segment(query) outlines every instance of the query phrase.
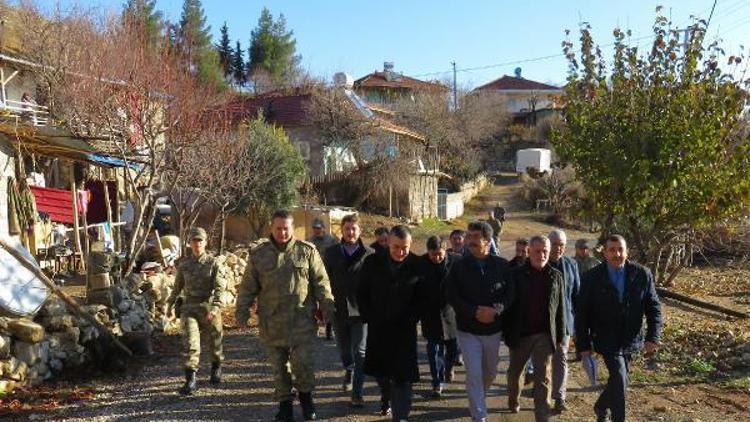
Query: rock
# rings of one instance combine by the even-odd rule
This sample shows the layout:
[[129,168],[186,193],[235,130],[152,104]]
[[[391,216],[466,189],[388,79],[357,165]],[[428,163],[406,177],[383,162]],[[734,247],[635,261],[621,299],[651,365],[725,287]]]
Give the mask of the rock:
[[0,394],[7,394],[12,393],[15,387],[15,382],[11,380],[0,380]]
[[133,301],[128,299],[125,299],[120,302],[118,306],[118,310],[123,313],[126,313],[133,305]]
[[76,318],[72,315],[57,315],[50,318],[46,326],[49,331],[64,331],[69,328],[76,326]]
[[2,366],[2,372],[4,378],[9,379],[16,381],[24,381],[28,367],[25,362],[15,358],[16,357],[12,357],[6,360],[0,361],[0,366]]
[[669,409],[665,406],[656,406],[653,408],[655,412],[658,412],[663,413],[667,411]]
[[11,345],[11,341],[10,337],[0,335],[0,359],[4,359],[9,357],[10,355]]
[[15,337],[23,341],[30,343],[39,343],[44,337],[44,328],[40,325],[28,319],[11,319],[8,324],[8,331]]
[[5,334],[9,334],[8,331],[8,323],[10,320],[10,318],[4,317],[0,317],[0,333]]
[[51,296],[43,306],[41,310],[40,309],[40,314],[52,317],[59,316],[67,314],[67,308],[65,302],[59,298],[55,296]]
[[99,334],[97,329],[92,326],[81,327],[80,336],[80,342],[84,344],[98,337]]
[[40,359],[39,343],[35,344],[22,341],[15,341],[13,344],[13,353],[16,358],[24,362],[29,366],[35,365]]
[[61,359],[52,359],[49,364],[49,366],[50,370],[58,373],[61,372],[64,366],[63,363]]
[[81,330],[77,327],[72,327],[67,330],[62,332],[51,333],[50,337],[54,338],[57,343],[63,348],[67,348],[71,347],[79,342]]

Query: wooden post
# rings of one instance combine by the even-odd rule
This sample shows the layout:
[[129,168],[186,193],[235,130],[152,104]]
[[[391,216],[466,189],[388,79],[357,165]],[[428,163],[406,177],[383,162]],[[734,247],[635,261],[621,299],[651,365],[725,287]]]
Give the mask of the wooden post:
[[388,193],[389,197],[389,217],[392,217],[392,184],[389,184],[389,189]]
[[[106,205],[107,217],[107,222],[109,226],[110,234],[115,242],[115,229],[113,226],[112,211],[108,186],[107,180],[102,176],[102,181],[104,188],[104,196]],[[113,250],[118,251],[116,244],[113,243]],[[102,173],[103,176],[103,170]]]
[[78,211],[77,190],[75,181],[74,166],[74,162],[71,161],[69,174],[72,194],[73,212],[74,238],[74,244],[75,248],[73,261],[75,261],[75,253],[80,253],[80,264],[83,271],[86,272],[86,266],[83,254],[80,237],[79,229]]

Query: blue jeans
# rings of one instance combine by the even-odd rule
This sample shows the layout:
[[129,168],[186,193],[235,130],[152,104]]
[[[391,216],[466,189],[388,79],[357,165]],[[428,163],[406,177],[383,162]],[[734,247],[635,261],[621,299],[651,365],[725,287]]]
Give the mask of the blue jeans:
[[360,320],[356,319],[349,319],[344,321],[336,321],[335,331],[334,331],[343,366],[346,370],[350,370],[353,374],[352,385],[352,395],[358,397],[362,397],[365,377],[363,368],[365,356],[367,333],[367,325]]
[[445,368],[446,364],[445,355],[445,347],[442,340],[429,340],[428,338],[426,348],[433,388],[440,387],[445,381]]
[[609,372],[609,376],[607,384],[596,402],[594,407],[598,414],[606,411],[606,409],[610,409],[613,422],[625,422],[625,396],[627,391],[629,366],[631,359],[631,355],[615,354],[606,354],[602,357]]

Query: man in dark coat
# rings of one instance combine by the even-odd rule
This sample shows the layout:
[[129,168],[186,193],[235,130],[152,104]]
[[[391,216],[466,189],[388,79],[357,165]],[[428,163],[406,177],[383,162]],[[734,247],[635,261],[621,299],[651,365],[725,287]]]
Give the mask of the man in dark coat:
[[[612,235],[606,240],[604,254],[607,262],[599,264],[584,275],[578,300],[575,325],[577,345],[583,359],[588,358],[593,350],[602,355],[609,374],[607,385],[600,395],[594,407],[598,422],[609,420],[608,409],[613,422],[625,421],[625,397],[628,381],[628,372],[632,354],[643,348],[645,354],[650,354],[657,350],[662,328],[661,306],[655,287],[653,276],[647,268],[627,260],[628,253],[625,239],[619,235]],[[647,323],[644,343],[642,328],[644,315]]]
[[420,264],[418,256],[410,252],[412,238],[408,227],[404,225],[396,225],[389,231],[388,250],[367,257],[360,272],[360,283],[358,289],[358,303],[361,316],[368,325],[368,334],[364,368],[366,374],[376,377],[381,390],[381,412],[384,416],[391,412],[393,421],[408,420],[411,407],[412,383],[418,381],[419,375],[417,359],[417,331],[418,311],[421,305],[419,300]]
[[487,417],[486,394],[497,374],[502,324],[502,315],[506,307],[512,303],[513,293],[508,289],[506,278],[508,267],[507,260],[489,253],[492,239],[492,228],[485,222],[474,221],[469,224],[467,236],[469,252],[452,266],[446,281],[446,294],[448,302],[455,310],[458,342],[464,355],[464,366],[466,370],[466,388],[468,396],[470,413],[474,422],[486,421]]
[[374,253],[373,249],[364,245],[360,237],[361,231],[356,213],[344,216],[341,224],[342,238],[341,243],[331,246],[325,251],[324,262],[330,280],[335,302],[335,316],[334,321],[336,338],[343,366],[345,370],[343,386],[344,391],[352,391],[351,402],[352,407],[360,407],[364,405],[363,397],[365,348],[367,335],[367,326],[361,318],[357,301],[357,287],[359,279],[359,274],[366,257]]
[[528,258],[528,253],[529,243],[528,238],[518,238],[515,242],[515,255],[509,262],[510,267],[514,268],[522,266],[525,264]]
[[420,318],[422,335],[427,341],[426,348],[432,381],[433,389],[430,396],[434,398],[441,398],[443,383],[452,381],[453,375],[453,365],[457,348],[455,315],[451,306],[447,304],[445,292],[445,279],[450,269],[458,258],[457,255],[446,253],[447,242],[438,236],[432,236],[426,241],[427,253],[422,256],[422,291],[420,295],[423,299],[422,308],[420,312]]
[[534,365],[534,394],[535,416],[537,422],[548,421],[550,413],[551,373],[552,357],[556,348],[562,344],[565,327],[565,314],[564,299],[565,287],[562,273],[549,264],[550,240],[544,236],[536,236],[530,239],[529,259],[525,265],[514,270],[510,280],[511,289],[515,292],[516,300],[506,314],[504,321],[506,343],[510,350],[510,359],[508,373],[508,407],[514,414],[520,410],[519,400],[522,381],[521,376],[530,357]]
[[387,250],[388,246],[389,228],[381,226],[375,229],[374,233],[376,238],[374,242],[370,244],[370,247],[375,250],[376,253],[383,252]]

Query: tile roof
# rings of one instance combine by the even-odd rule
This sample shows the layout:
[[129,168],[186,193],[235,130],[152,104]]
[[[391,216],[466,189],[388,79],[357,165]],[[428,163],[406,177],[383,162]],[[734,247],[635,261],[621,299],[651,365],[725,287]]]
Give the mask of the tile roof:
[[[310,99],[312,93],[303,91],[297,91],[291,94],[287,94],[280,92],[273,92],[253,97],[241,98],[231,101],[221,109],[221,113],[228,113],[231,122],[236,123],[244,119],[255,117],[261,111],[267,121],[285,127],[303,126],[308,124],[306,104]],[[377,116],[374,119],[374,125],[383,130],[393,133],[406,136],[421,141],[425,140],[424,136],[413,130],[395,123],[385,117]],[[376,110],[383,114],[381,110]]]
[[475,90],[557,90],[561,91],[560,87],[555,86],[513,76],[504,75],[503,77],[476,88]]
[[367,88],[383,88],[406,89],[432,91],[448,91],[448,87],[438,82],[428,82],[407,76],[396,74],[398,78],[387,78],[386,72],[382,71],[376,71],[354,81],[354,89]]

